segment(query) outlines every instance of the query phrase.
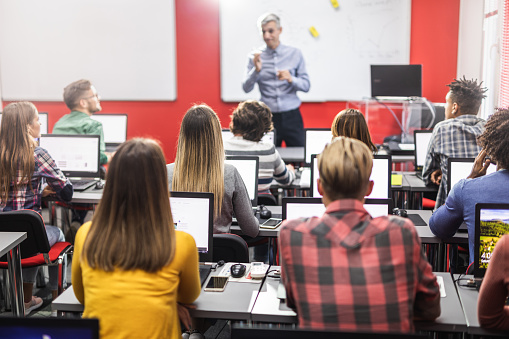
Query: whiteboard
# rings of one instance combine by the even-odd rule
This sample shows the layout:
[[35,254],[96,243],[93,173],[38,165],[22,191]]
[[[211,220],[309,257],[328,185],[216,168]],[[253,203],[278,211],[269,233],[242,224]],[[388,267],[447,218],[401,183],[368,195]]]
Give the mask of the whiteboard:
[[[221,96],[224,101],[239,101],[261,98],[257,87],[247,95],[242,89],[242,82],[247,66],[247,56],[253,51],[265,45],[256,21],[263,13],[272,12],[280,17],[283,30],[280,36],[281,43],[300,48],[304,56],[312,87],[308,93],[297,92],[303,101],[332,101],[355,100],[370,96],[370,64],[409,64],[411,0],[339,0],[339,8],[334,8],[329,0],[220,0],[221,78]],[[314,38],[308,29],[313,26],[320,35]]]
[[62,101],[63,88],[70,83],[83,78],[91,80],[104,100],[176,100],[175,41],[175,17],[174,0],[27,0],[0,0],[0,82],[3,100],[41,100]]

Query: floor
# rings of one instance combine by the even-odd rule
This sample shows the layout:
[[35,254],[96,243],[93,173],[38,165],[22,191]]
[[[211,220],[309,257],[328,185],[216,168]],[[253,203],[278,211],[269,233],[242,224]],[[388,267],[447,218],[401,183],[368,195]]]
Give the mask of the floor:
[[[51,317],[51,291],[44,287],[40,287],[34,286],[34,294],[42,298],[43,300],[43,306],[39,309],[32,312],[28,317]],[[222,320],[217,320],[214,325],[209,328],[204,334],[206,339],[228,339],[231,337],[230,332],[230,321]],[[4,300],[3,291],[0,295],[0,317],[8,317],[12,316],[12,312],[6,308],[6,304]],[[42,213],[44,220],[49,220],[49,212],[45,208]],[[71,275],[71,261],[69,261],[68,274],[69,280]],[[3,286],[3,274],[0,274],[0,287]],[[48,280],[47,269],[45,270],[45,279]],[[91,216],[90,212],[86,219],[89,220]]]

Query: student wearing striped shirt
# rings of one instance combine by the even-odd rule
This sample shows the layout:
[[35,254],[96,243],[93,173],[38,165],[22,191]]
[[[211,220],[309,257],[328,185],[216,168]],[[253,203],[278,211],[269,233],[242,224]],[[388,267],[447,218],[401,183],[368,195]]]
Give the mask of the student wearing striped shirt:
[[291,184],[294,179],[294,166],[285,164],[274,145],[260,140],[265,134],[273,129],[272,118],[272,114],[270,108],[262,102],[251,100],[240,103],[231,116],[230,129],[234,135],[233,139],[225,140],[224,145],[226,155],[253,156],[258,156],[259,160],[258,189],[258,194],[270,194],[270,187],[274,178],[280,185],[286,185]]
[[323,216],[306,219],[286,220],[282,226],[279,237],[282,278],[287,294],[287,304],[296,310],[300,327],[315,329],[333,329],[354,331],[399,332],[411,332],[414,328],[413,319],[433,320],[440,315],[440,295],[437,281],[421,248],[421,242],[414,226],[410,220],[395,216],[371,217],[363,207],[364,197],[371,193],[373,182],[369,180],[372,168],[372,151],[359,140],[342,137],[334,138],[319,156],[318,165],[320,176],[317,182],[326,210]]

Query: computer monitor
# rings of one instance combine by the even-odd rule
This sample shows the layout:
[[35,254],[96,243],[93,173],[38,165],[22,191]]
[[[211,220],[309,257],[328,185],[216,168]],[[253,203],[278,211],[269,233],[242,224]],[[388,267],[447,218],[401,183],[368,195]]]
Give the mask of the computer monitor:
[[43,134],[39,140],[40,147],[46,149],[55,161],[57,165],[66,177],[75,177],[98,178],[100,165],[99,139],[99,135],[71,135]]
[[431,139],[432,134],[432,130],[414,130],[415,160],[415,170],[418,172],[422,172],[423,167],[426,159],[428,146]]
[[[449,158],[448,161],[447,186],[447,193],[448,195],[453,186],[462,179],[466,178],[470,175],[475,158]],[[496,172],[496,165],[490,164],[486,173],[489,174]]]
[[310,164],[311,162],[311,154],[320,154],[328,143],[330,143],[332,138],[332,133],[330,129],[320,128],[310,128],[305,130],[305,163]]
[[126,141],[127,137],[127,114],[93,114],[91,118],[102,123],[103,127],[104,139],[106,146],[117,146],[121,144]]
[[[266,143],[273,144],[277,143],[276,142],[276,131],[274,128],[273,130],[266,133],[264,135],[261,140],[262,141]],[[222,129],[222,134],[223,142],[234,137],[233,133],[228,129]]]
[[[282,203],[282,217],[284,220],[289,219],[307,218],[314,217],[321,217],[325,212],[326,208],[323,204],[322,198],[295,197],[297,198],[283,198]],[[386,216],[390,214],[392,203],[391,199],[365,199],[364,207],[369,214],[374,218],[381,216]]]
[[502,236],[509,233],[509,204],[501,204],[477,203],[475,209],[475,215],[474,270],[474,277],[483,277],[489,264],[495,245]]
[[[41,124],[41,128],[40,133],[43,134],[48,134],[48,113],[46,112],[39,112],[39,120]],[[2,116],[2,112],[0,112],[0,124],[1,122]]]
[[38,338],[65,339],[69,338],[78,339],[99,339],[99,319],[82,319],[62,318],[40,317],[25,317],[21,318],[7,317],[0,317],[0,329],[1,337],[5,339],[27,339]]
[[213,193],[190,192],[171,192],[170,194],[170,203],[174,225],[176,230],[182,231],[192,235],[196,243],[198,250],[200,262],[213,262],[213,227],[214,205],[214,197]]
[[371,97],[381,97],[385,96],[394,97],[422,97],[422,65],[371,65]]
[[[375,155],[373,161],[373,166],[370,178],[374,183],[373,189],[371,193],[368,197],[374,199],[387,199],[391,197],[391,169],[392,167],[391,156],[387,155]],[[316,181],[319,176],[317,161],[317,155],[313,154],[311,158],[311,177],[310,188],[312,197],[321,197],[318,191]]]
[[225,160],[225,164],[229,164],[235,167],[241,176],[247,190],[250,199],[254,207],[258,205],[258,182],[259,162],[259,158],[256,156],[227,156]]

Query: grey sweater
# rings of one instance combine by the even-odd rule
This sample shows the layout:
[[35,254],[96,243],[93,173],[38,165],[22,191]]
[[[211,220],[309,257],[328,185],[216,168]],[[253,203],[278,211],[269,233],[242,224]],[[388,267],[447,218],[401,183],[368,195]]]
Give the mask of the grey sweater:
[[[235,167],[226,163],[224,166],[224,193],[221,212],[221,215],[214,220],[214,233],[229,233],[233,215],[234,213],[243,234],[253,237],[257,236],[259,231],[259,223],[252,210],[252,206],[244,183],[240,175]],[[174,163],[167,165],[169,189],[171,190],[171,186],[174,168]]]

